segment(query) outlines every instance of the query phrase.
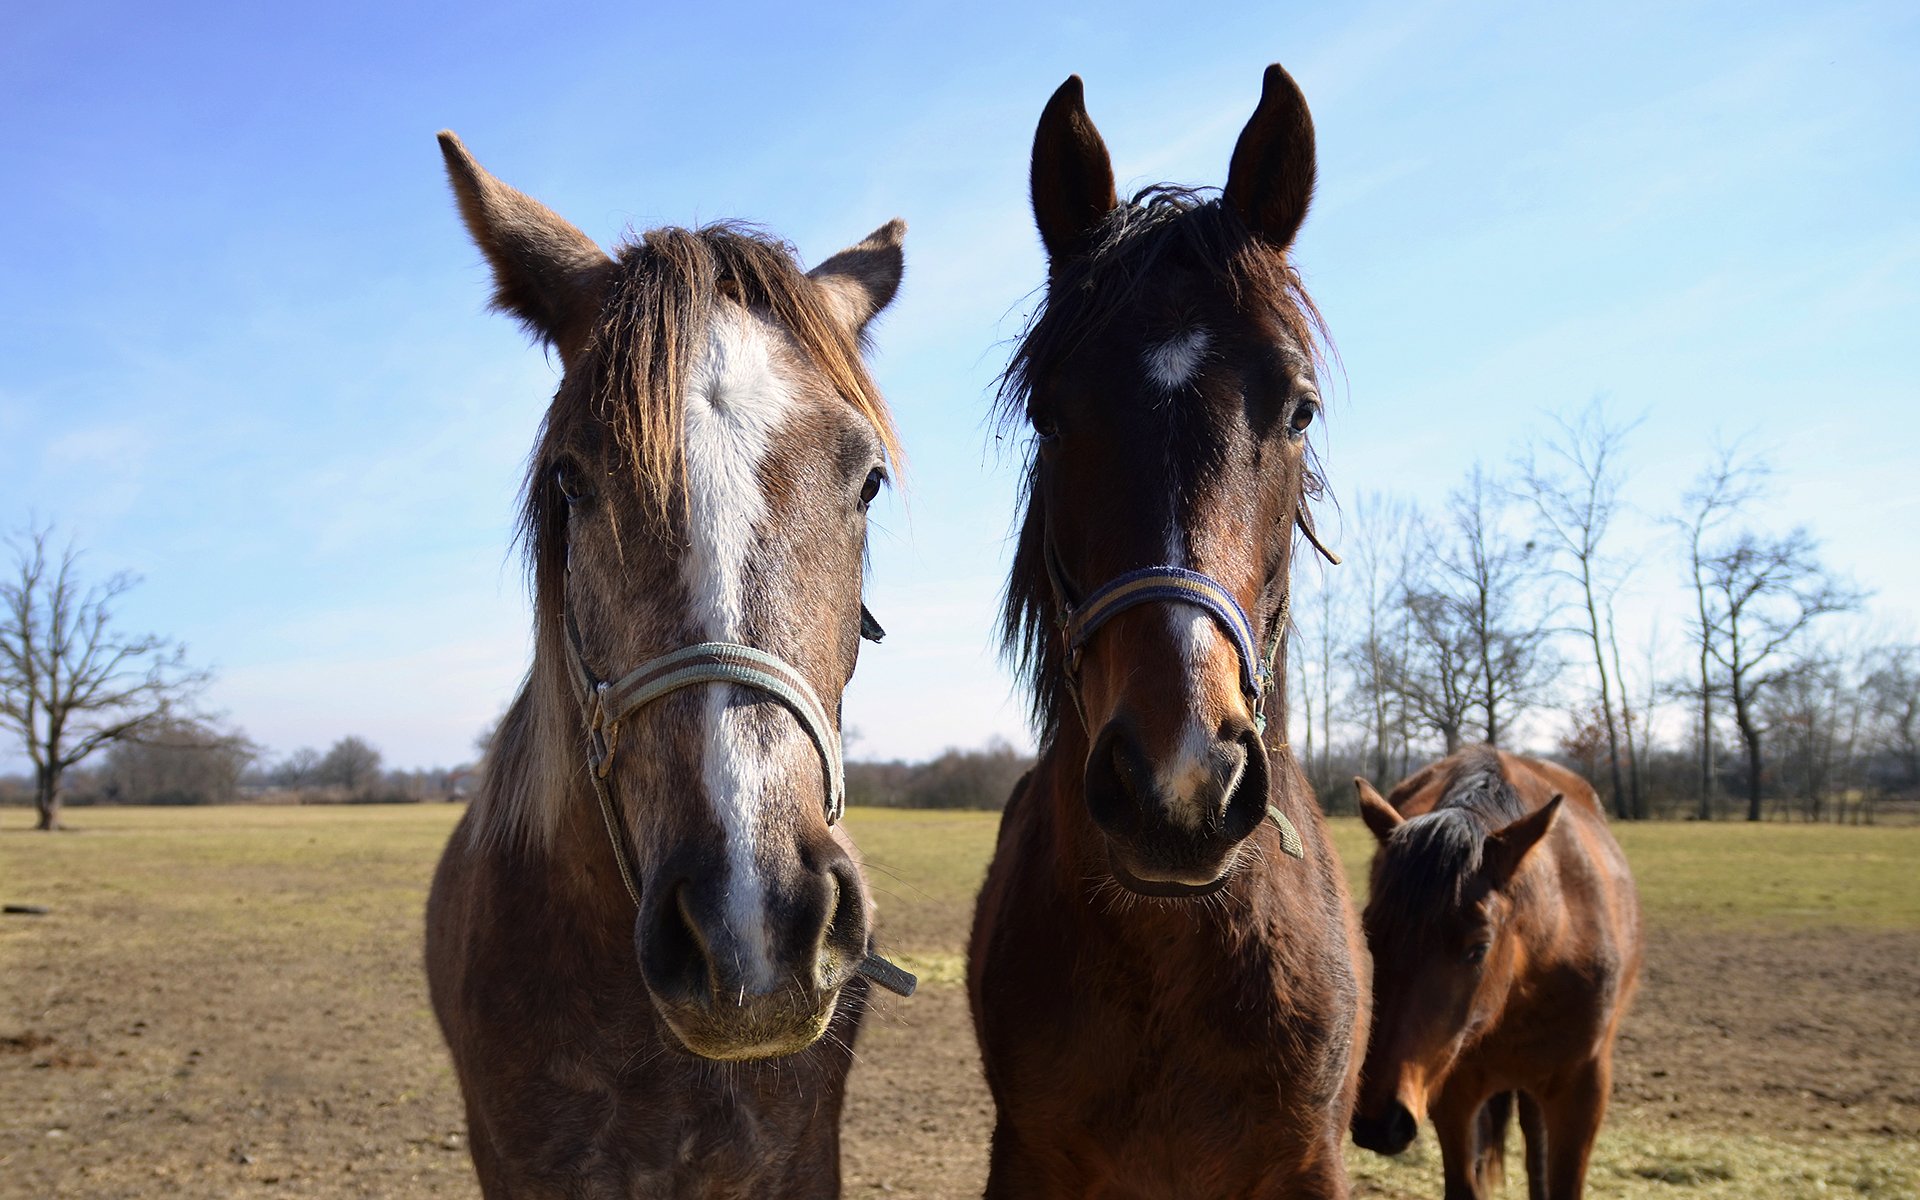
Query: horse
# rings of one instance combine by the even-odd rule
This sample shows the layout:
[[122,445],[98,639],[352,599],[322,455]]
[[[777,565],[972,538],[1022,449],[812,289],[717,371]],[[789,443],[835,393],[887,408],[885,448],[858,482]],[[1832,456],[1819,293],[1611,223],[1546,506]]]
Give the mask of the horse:
[[652,230],[608,253],[544,205],[488,175],[451,132],[440,143],[459,211],[493,273],[493,302],[555,353],[563,373],[530,458],[520,524],[533,589],[534,651],[529,673],[492,739],[478,792],[440,858],[427,907],[426,966],[432,1002],[465,1098],[471,1156],[485,1197],[827,1197],[839,1195],[838,1120],[870,976],[901,987],[872,954],[872,901],[838,818],[844,795],[838,705],[871,624],[861,600],[868,509],[900,454],[891,418],[860,357],[868,323],[894,296],[901,276],[904,224],[896,220],[804,274],[786,244],[738,223]]
[[1295,527],[1312,533],[1305,503],[1316,484],[1305,436],[1321,405],[1316,379],[1324,330],[1287,254],[1306,213],[1316,169],[1311,117],[1296,83],[1273,65],[1218,197],[1160,184],[1119,203],[1109,157],[1074,75],[1055,92],[1039,120],[1031,161],[1031,203],[1049,261],[1048,288],[1002,380],[1002,419],[1031,424],[1024,507],[1003,609],[1003,639],[1032,689],[1040,755],[1007,804],[971,931],[968,978],[971,1009],[995,1113],[987,1197],[1345,1197],[1342,1154],[1368,1012],[1358,924],[1315,797],[1285,742],[1284,641]]
[[1363,778],[1354,779],[1363,819],[1378,841],[1363,923],[1375,971],[1373,1031],[1352,1131],[1356,1144],[1387,1155],[1411,1144],[1422,1117],[1430,1114],[1440,1143],[1447,1200],[1480,1200],[1503,1177],[1506,1130],[1517,1101],[1533,1200],[1577,1200],[1608,1099],[1613,1043],[1636,986],[1642,954],[1639,906],[1631,874],[1594,789],[1561,766],[1480,745],[1429,765],[1382,796]]

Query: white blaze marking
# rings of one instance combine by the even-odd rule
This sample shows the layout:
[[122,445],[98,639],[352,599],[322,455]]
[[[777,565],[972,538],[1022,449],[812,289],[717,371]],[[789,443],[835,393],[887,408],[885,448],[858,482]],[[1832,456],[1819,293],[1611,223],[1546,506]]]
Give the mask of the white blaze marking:
[[[695,619],[705,640],[743,641],[745,566],[768,510],[760,479],[762,461],[788,420],[794,400],[775,370],[772,348],[757,319],[730,304],[715,310],[705,353],[688,382],[685,416],[689,548],[682,561]],[[778,782],[777,762],[742,749],[752,743],[745,713],[728,708],[730,687],[707,687],[702,779],[726,837],[729,871],[725,920],[750,961],[740,963],[742,977],[756,990],[774,987],[771,935],[765,920],[764,885],[755,863],[761,802]]]
[[[1204,721],[1201,709],[1207,698],[1206,669],[1219,633],[1210,614],[1190,604],[1164,604],[1172,640],[1179,647],[1183,670],[1181,690],[1190,703],[1178,747],[1162,762],[1157,784],[1168,801],[1168,818],[1188,828],[1197,828],[1203,819],[1200,810],[1186,798],[1200,790],[1213,771],[1208,757],[1214,741],[1214,730]],[[1174,527],[1169,540],[1167,564],[1186,568],[1187,559],[1184,530],[1179,526],[1176,507]]]
[[1178,389],[1190,381],[1199,369],[1211,341],[1210,334],[1203,328],[1196,327],[1148,348],[1144,355],[1144,364],[1148,378],[1168,391]]

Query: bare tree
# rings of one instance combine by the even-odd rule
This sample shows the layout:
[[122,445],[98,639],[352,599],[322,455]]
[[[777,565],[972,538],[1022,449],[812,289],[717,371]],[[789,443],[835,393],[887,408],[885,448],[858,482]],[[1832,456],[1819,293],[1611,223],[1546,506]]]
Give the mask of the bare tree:
[[[1652,705],[1651,692],[1658,684],[1650,679],[1648,701],[1637,715],[1632,701],[1629,679],[1622,663],[1618,633],[1618,625],[1614,617],[1613,596],[1609,594],[1605,606],[1604,621],[1607,641],[1614,668],[1614,678],[1620,689],[1621,733],[1626,744],[1630,806],[1634,819],[1646,819],[1650,814],[1643,786],[1643,752],[1650,752]],[[1649,642],[1657,646],[1657,629]]]
[[337,741],[320,761],[314,771],[315,782],[341,787],[350,793],[360,792],[379,781],[382,757],[379,751],[364,739],[356,736],[348,736]]
[[[1629,724],[1639,723],[1635,768],[1643,777],[1647,774],[1646,767],[1653,759],[1657,750],[1655,738],[1663,689],[1660,667],[1663,638],[1657,615],[1647,631],[1644,646],[1644,685],[1637,717],[1629,710]],[[1651,816],[1651,780],[1637,789],[1645,814]],[[1617,670],[1624,694],[1628,686],[1626,672]],[[1616,666],[1618,661],[1616,642]]]
[[1865,676],[1862,687],[1869,729],[1868,737],[1873,752],[1885,758],[1892,768],[1890,782],[1894,788],[1908,793],[1920,789],[1920,646],[1906,644],[1886,647],[1873,655],[1879,664]]
[[1296,653],[1288,655],[1297,665],[1305,733],[1302,764],[1318,794],[1324,798],[1334,791],[1331,760],[1336,667],[1341,663],[1346,623],[1345,598],[1333,572],[1322,570],[1319,587],[1305,621],[1293,620],[1290,633]]
[[1684,540],[1688,554],[1689,580],[1696,602],[1692,633],[1698,668],[1694,688],[1688,693],[1699,703],[1699,760],[1697,817],[1702,820],[1713,819],[1715,784],[1713,721],[1714,682],[1712,652],[1717,629],[1712,614],[1707,565],[1711,540],[1733,513],[1763,493],[1773,470],[1762,459],[1743,457],[1735,446],[1721,446],[1684,495],[1682,512],[1670,519]]
[[[1616,425],[1596,398],[1573,420],[1555,416],[1556,432],[1526,450],[1519,463],[1519,493],[1531,502],[1540,530],[1559,560],[1556,572],[1575,586],[1584,617],[1583,635],[1590,650],[1597,679],[1598,713],[1605,736],[1614,812],[1624,818],[1644,815],[1637,796],[1630,795],[1623,779],[1622,726],[1627,724],[1628,759],[1632,758],[1630,722],[1617,718],[1613,687],[1618,675],[1618,652],[1611,621],[1611,601],[1621,582],[1619,571],[1603,559],[1603,545],[1620,506],[1619,493],[1624,477],[1620,459],[1624,440],[1638,422]],[[1612,644],[1616,669],[1610,674],[1606,650]]]
[[1772,539],[1746,531],[1704,559],[1703,571],[1710,597],[1708,650],[1720,670],[1747,758],[1748,821],[1760,821],[1763,760],[1761,727],[1756,705],[1764,692],[1781,678],[1780,666],[1818,617],[1856,609],[1863,594],[1835,580],[1817,560],[1815,542],[1803,528],[1781,537]]
[[106,753],[101,782],[103,793],[116,802],[135,804],[227,804],[237,799],[240,777],[259,751],[244,735],[224,733],[196,720],[171,720],[114,744]]
[[1448,595],[1420,587],[1404,592],[1402,606],[1406,621],[1404,642],[1397,649],[1379,651],[1388,686],[1404,703],[1416,722],[1439,735],[1449,756],[1461,747],[1474,702],[1476,666],[1469,624],[1461,607]]
[[271,782],[281,787],[296,788],[309,786],[315,783],[322,757],[318,751],[310,747],[302,747],[293,751],[274,768],[270,775]]
[[1390,786],[1394,737],[1406,740],[1400,717],[1404,707],[1396,691],[1395,680],[1404,673],[1400,660],[1405,615],[1404,600],[1410,573],[1409,549],[1422,522],[1417,511],[1405,501],[1375,493],[1361,496],[1353,507],[1355,539],[1348,565],[1360,625],[1345,657],[1366,712],[1371,746],[1368,764],[1374,783],[1383,790]]
[[14,557],[13,576],[0,585],[0,726],[23,742],[33,766],[38,830],[59,829],[63,774],[103,748],[157,727],[174,717],[206,684],[208,673],[186,666],[184,647],[155,635],[126,635],[114,623],[115,604],[138,583],[124,571],[90,587],[79,578],[79,553],[71,545],[55,559],[49,556],[52,528],[32,527],[6,542]]
[[1545,612],[1532,602],[1541,562],[1535,542],[1515,539],[1506,527],[1502,492],[1476,463],[1466,482],[1449,496],[1451,536],[1441,543],[1434,556],[1442,616],[1456,622],[1471,660],[1474,676],[1471,704],[1480,710],[1484,741],[1499,746],[1510,722],[1534,704],[1556,675],[1560,664],[1548,644],[1551,632]]
[[1559,754],[1579,765],[1581,774],[1591,783],[1597,782],[1599,760],[1609,752],[1611,744],[1604,722],[1596,707],[1585,711],[1576,711],[1558,741]]
[[1294,665],[1299,685],[1298,692],[1301,698],[1302,733],[1301,744],[1303,753],[1302,766],[1314,791],[1318,794],[1321,788],[1320,780],[1315,775],[1315,755],[1316,710],[1313,668],[1307,638],[1296,622],[1287,633],[1290,644],[1287,660]]

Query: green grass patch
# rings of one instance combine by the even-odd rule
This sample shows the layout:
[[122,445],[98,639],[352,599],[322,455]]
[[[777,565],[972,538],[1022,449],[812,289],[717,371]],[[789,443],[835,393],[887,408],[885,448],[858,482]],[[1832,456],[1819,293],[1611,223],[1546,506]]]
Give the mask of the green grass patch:
[[856,843],[877,908],[881,942],[886,948],[922,965],[914,968],[930,983],[964,978],[964,956],[974,903],[997,835],[999,813],[858,808],[848,811],[847,829]]
[[[1638,1200],[1827,1200],[1842,1196],[1879,1200],[1910,1200],[1920,1193],[1920,1145],[1909,1142],[1852,1137],[1816,1141],[1701,1134],[1609,1125],[1599,1137],[1588,1176],[1587,1195]],[[1440,1155],[1428,1129],[1408,1152],[1390,1159],[1348,1146],[1347,1157],[1357,1196],[1397,1200],[1438,1195],[1441,1183]],[[1517,1133],[1510,1136],[1506,1164],[1508,1179],[1504,1196],[1524,1196],[1525,1166]]]

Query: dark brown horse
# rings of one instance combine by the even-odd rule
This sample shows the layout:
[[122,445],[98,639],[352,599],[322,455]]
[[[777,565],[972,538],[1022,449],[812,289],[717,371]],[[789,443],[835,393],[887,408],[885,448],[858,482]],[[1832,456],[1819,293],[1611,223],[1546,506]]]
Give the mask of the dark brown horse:
[[888,416],[857,351],[864,325],[894,294],[902,267],[898,221],[805,274],[782,244],[735,226],[654,230],[609,255],[554,213],[485,173],[451,134],[440,138],[462,216],[494,271],[496,305],[548,343],[565,370],[529,464],[522,535],[531,561],[536,629],[533,667],[493,740],[480,793],[446,848],[428,904],[427,965],[432,997],[466,1099],[473,1159],[486,1197],[832,1197],[839,1193],[838,1121],[853,1039],[865,1009],[870,900],[839,828],[838,700],[858,657],[866,510],[896,452]]
[[1357,925],[1315,800],[1284,742],[1283,641],[1294,533],[1311,483],[1305,435],[1318,410],[1316,316],[1287,257],[1313,189],[1314,147],[1308,108],[1290,76],[1272,66],[1219,198],[1159,187],[1119,203],[1106,148],[1085,110],[1078,76],[1058,89],[1040,119],[1032,160],[1032,204],[1051,263],[1048,293],[1013,361],[1002,400],[1035,431],[1025,514],[1007,594],[1006,635],[1033,685],[1041,757],[1011,797],[976,913],[969,962],[970,1001],[996,1111],[988,1197],[1335,1197],[1347,1194],[1342,1154],[1367,1012]]
[[1526,1147],[1530,1194],[1536,1200],[1574,1200],[1582,1194],[1589,1155],[1608,1100],[1613,1043],[1636,984],[1641,958],[1640,914],[1633,881],[1592,787],[1560,766],[1476,746],[1426,767],[1382,799],[1364,779],[1355,779],[1363,816],[1380,843],[1363,921],[1376,972],[1373,1030],[1353,1132],[1358,1145],[1395,1154],[1412,1142],[1421,1117],[1431,1114],[1442,1153],[1447,1200],[1479,1200],[1501,1178],[1507,1125],[1517,1097]]

